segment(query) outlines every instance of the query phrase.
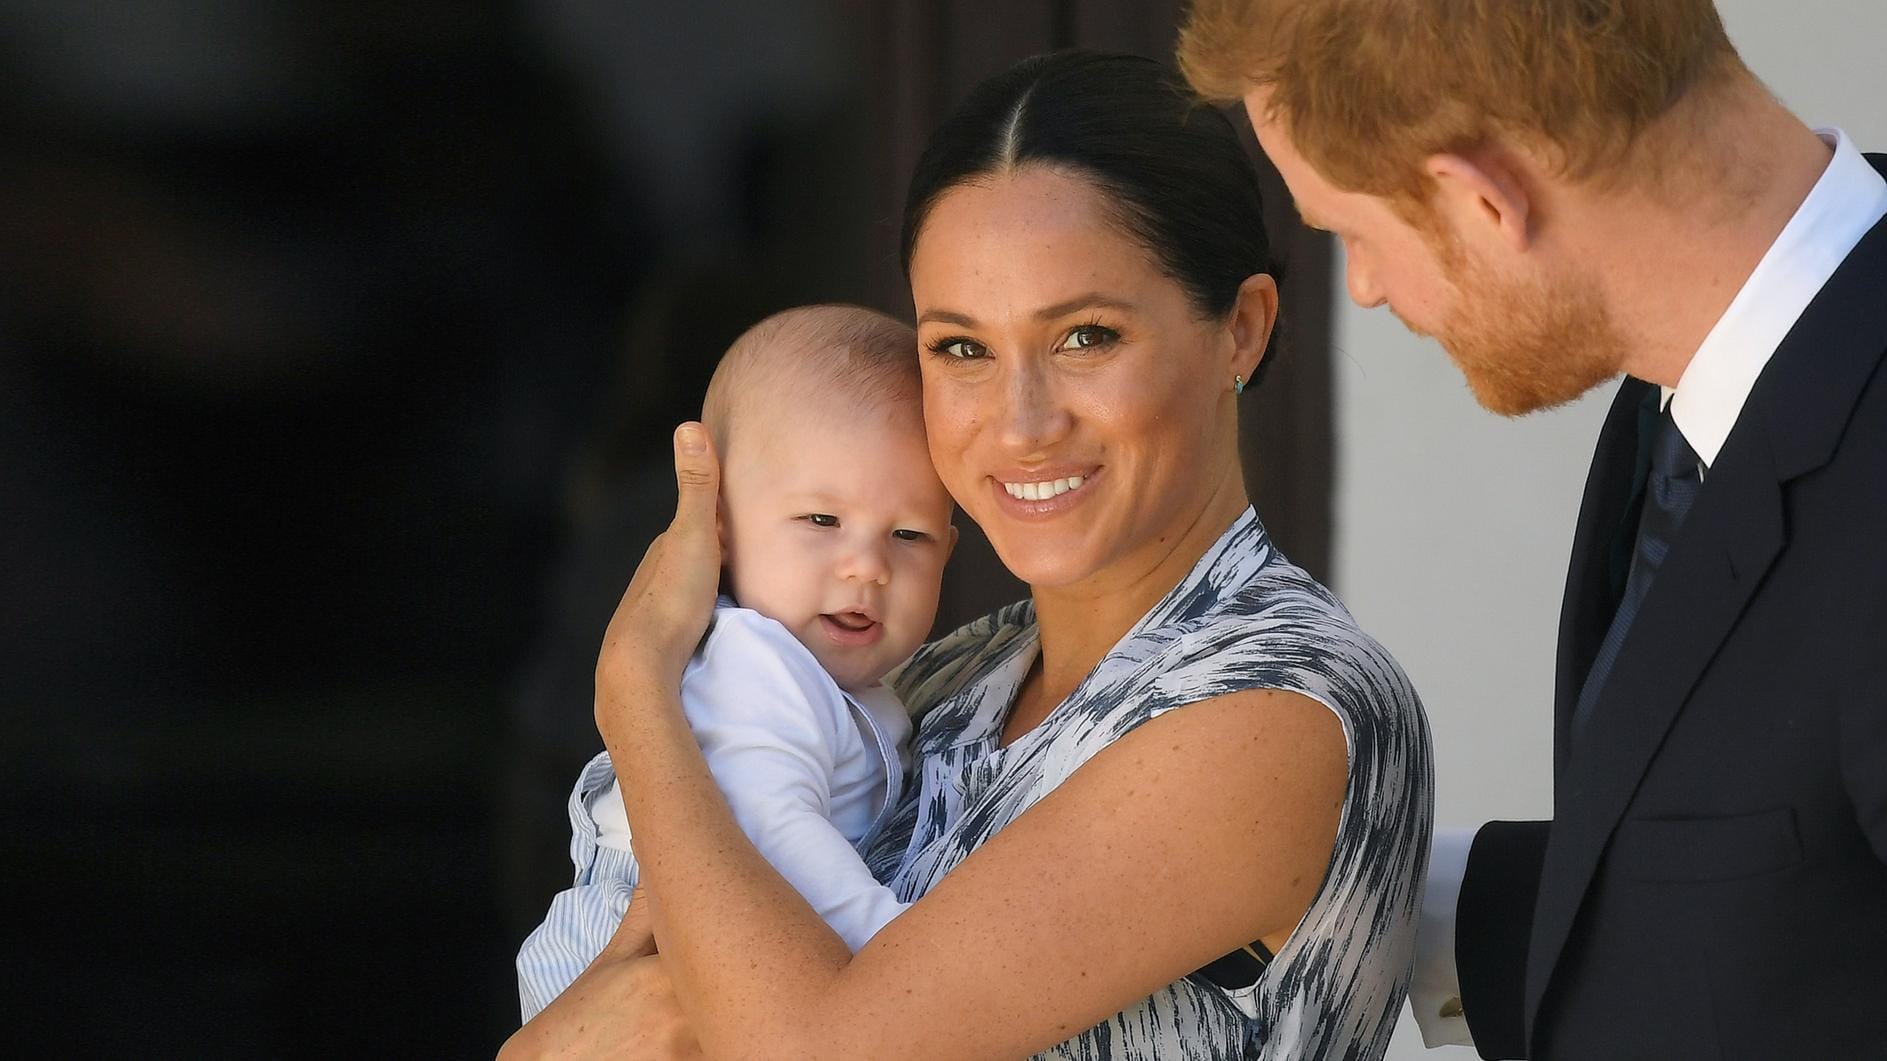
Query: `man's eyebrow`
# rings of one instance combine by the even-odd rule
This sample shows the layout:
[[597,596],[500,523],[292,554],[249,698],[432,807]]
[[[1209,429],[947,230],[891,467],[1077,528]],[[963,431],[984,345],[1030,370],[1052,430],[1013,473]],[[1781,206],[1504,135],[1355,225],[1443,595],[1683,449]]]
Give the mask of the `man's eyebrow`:
[[[1066,316],[1082,309],[1105,308],[1123,312],[1133,312],[1137,308],[1134,303],[1097,292],[1089,292],[1040,308],[1031,315],[1038,321],[1047,321]],[[974,327],[978,323],[972,316],[958,311],[943,309],[932,309],[925,312],[918,317],[918,324],[933,323],[951,324],[962,327]]]

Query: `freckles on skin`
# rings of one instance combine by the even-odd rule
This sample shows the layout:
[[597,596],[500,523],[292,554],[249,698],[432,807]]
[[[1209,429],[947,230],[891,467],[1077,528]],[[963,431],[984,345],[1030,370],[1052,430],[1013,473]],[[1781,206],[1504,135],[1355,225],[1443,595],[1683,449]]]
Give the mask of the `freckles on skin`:
[[[1229,398],[1232,373],[1225,323],[1201,320],[1190,298],[1144,247],[1121,230],[1102,193],[1081,178],[1038,165],[948,191],[934,204],[913,252],[911,277],[918,313],[931,453],[948,488],[1016,574],[1033,583],[1064,583],[1094,573],[1135,550],[1175,537],[1172,522],[1195,516],[1235,465],[1236,405]],[[998,483],[1089,475],[1092,493],[1053,520],[1016,518]]]

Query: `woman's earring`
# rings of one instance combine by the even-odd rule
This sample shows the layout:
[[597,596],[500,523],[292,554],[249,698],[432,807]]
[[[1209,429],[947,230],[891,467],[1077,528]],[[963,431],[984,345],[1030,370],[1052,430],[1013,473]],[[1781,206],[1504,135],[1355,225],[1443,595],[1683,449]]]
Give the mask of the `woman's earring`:
[[1235,395],[1242,395],[1245,388],[1245,382],[1242,377],[1242,374],[1235,374],[1233,391]]

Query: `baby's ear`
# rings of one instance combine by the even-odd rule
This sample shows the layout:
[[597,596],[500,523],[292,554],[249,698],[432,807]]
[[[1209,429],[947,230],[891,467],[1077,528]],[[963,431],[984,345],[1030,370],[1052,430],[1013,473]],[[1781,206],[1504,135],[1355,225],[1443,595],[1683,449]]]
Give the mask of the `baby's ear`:
[[959,532],[957,527],[952,523],[948,528],[948,532],[945,542],[945,560],[947,561],[952,554],[959,539]]

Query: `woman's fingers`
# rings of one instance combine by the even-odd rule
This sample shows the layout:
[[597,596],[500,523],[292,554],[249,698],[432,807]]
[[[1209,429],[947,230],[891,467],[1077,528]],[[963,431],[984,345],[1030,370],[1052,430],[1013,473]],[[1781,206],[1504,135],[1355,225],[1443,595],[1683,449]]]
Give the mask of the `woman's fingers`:
[[606,631],[597,666],[598,725],[608,737],[608,714],[623,709],[618,694],[645,679],[670,688],[678,686],[680,674],[707,627],[719,586],[721,559],[717,523],[719,468],[711,441],[702,425],[692,422],[681,425],[673,436],[678,495],[675,519],[651,544],[625,592]]
[[619,957],[605,951],[571,986],[504,1044],[498,1061],[542,1061],[546,1059],[621,1059],[628,1061],[673,1061],[702,1057],[697,1039],[679,1005],[661,957]]
[[678,505],[673,527],[685,527],[692,532],[703,525],[710,534],[714,531],[718,499],[718,463],[704,426],[692,421],[681,424],[675,432],[674,441],[675,464],[678,487]]
[[690,651],[705,629],[720,582],[721,555],[717,519],[719,496],[719,464],[704,426],[692,421],[679,426],[674,437],[674,454],[678,491],[677,509],[672,523],[656,543],[662,549],[663,581],[650,587],[664,594],[667,610],[678,614],[678,622],[685,628]]
[[619,957],[640,957],[657,953],[649,895],[644,887],[636,887],[633,892],[624,917],[606,947],[606,952]]

